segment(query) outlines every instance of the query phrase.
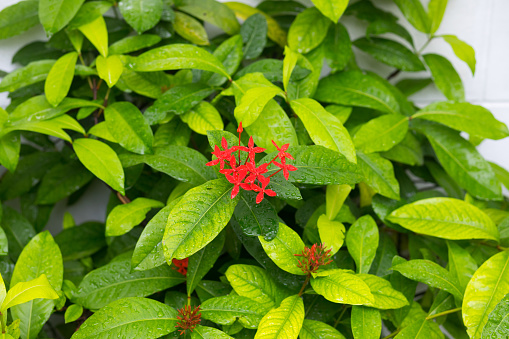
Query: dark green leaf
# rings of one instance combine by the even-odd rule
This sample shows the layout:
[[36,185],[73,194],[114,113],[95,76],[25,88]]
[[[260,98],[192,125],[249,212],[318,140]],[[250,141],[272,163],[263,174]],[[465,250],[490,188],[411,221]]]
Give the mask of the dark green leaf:
[[270,202],[266,199],[262,200],[258,205],[256,202],[256,193],[247,191],[242,193],[234,212],[234,218],[239,224],[246,235],[253,236],[264,236],[267,241],[271,240],[277,235],[279,224],[279,220],[276,211]]
[[244,58],[248,60],[258,58],[262,52],[266,44],[267,36],[267,22],[264,16],[258,13],[251,16],[245,21],[241,27],[240,32],[244,45],[243,51],[244,53]]
[[153,27],[158,23],[161,17],[163,8],[163,0],[122,0],[119,5],[120,11],[128,24],[136,30],[140,34]]
[[401,44],[392,40],[381,38],[374,38],[368,39],[364,37],[353,42],[355,46],[374,57],[376,59],[384,63],[404,71],[414,72],[426,70],[417,55]]
[[38,1],[22,1],[4,8],[0,13],[0,39],[6,39],[22,33],[39,23],[38,12]]

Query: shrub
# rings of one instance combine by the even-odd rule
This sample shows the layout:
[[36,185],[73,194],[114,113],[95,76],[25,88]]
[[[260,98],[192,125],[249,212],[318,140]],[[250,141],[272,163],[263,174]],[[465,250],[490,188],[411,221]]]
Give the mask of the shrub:
[[[38,0],[20,2],[0,11],[0,39],[10,38],[41,23],[50,39],[22,46],[12,60],[22,66],[2,78],[0,91],[9,92],[10,106],[0,110],[0,163],[7,169],[0,182],[1,215],[0,242],[0,316],[3,338],[150,338],[188,336],[195,338],[408,338],[443,338],[446,331],[454,338],[500,338],[508,336],[509,270],[509,210],[500,184],[509,185],[509,172],[485,160],[475,148],[481,141],[508,137],[509,130],[486,109],[466,102],[462,82],[450,61],[442,56],[425,52],[429,41],[443,39],[475,73],[475,53],[469,45],[452,35],[436,35],[448,0],[430,0],[427,11],[419,1],[393,0],[408,22],[428,40],[420,47],[394,14],[368,0],[314,0],[315,8],[293,1],[263,1],[255,8],[242,3],[207,0],[141,0],[103,1]],[[111,190],[105,216],[95,212],[78,226],[67,212],[61,226],[45,230],[54,205],[63,200],[67,206],[91,203],[81,197],[92,182],[101,182]],[[433,83],[444,94],[444,101],[417,108],[408,97]],[[392,67],[391,75],[362,70],[355,59],[360,53]],[[341,19],[347,15],[359,20],[349,22],[366,29],[366,36],[352,41]],[[203,23],[216,25],[222,33],[209,38]]]

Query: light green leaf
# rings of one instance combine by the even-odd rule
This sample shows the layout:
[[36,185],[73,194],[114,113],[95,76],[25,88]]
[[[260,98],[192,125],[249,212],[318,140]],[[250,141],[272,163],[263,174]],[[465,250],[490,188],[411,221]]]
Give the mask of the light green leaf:
[[424,71],[425,69],[423,64],[417,55],[403,45],[395,41],[383,38],[361,38],[353,42],[353,45],[372,56],[374,58],[381,62],[394,67],[403,71],[413,72]]
[[153,34],[147,34],[143,35],[129,36],[114,43],[109,47],[109,55],[126,54],[143,49],[149,47],[153,46],[161,41],[161,37]]
[[39,0],[39,18],[48,36],[51,36],[59,31],[67,25],[76,14],[84,2],[84,0]]
[[258,13],[249,17],[243,24],[240,29],[240,33],[244,44],[243,52],[245,60],[257,59],[261,54],[266,44],[268,27],[267,21],[263,15]]
[[104,114],[108,129],[114,138],[118,141],[121,146],[130,151],[140,154],[152,153],[153,136],[151,128],[138,108],[133,104],[129,102],[116,102],[105,109]]
[[350,185],[327,185],[326,190],[326,214],[329,220],[334,220],[340,211],[345,201],[352,189]]
[[293,110],[302,121],[311,138],[315,144],[323,146],[342,154],[351,162],[356,163],[355,148],[347,130],[337,118],[323,108],[319,103],[312,99],[306,98],[292,100],[290,104]]
[[333,23],[337,23],[339,19],[343,14],[348,5],[348,0],[313,0],[314,5],[322,12],[322,14],[329,18]]
[[191,334],[191,339],[232,339],[234,338],[221,331],[215,328],[203,326],[197,326],[193,331]]
[[227,224],[231,217],[239,198],[230,199],[232,185],[226,181],[221,179],[209,181],[202,185],[188,191],[181,200],[170,213],[166,229],[163,240],[165,257],[168,263],[174,258],[181,259],[186,258],[200,250],[215,238]]
[[496,226],[490,218],[486,214],[476,207],[468,203],[461,200],[450,198],[430,198],[417,201],[403,206],[394,211],[389,215],[388,220],[392,222],[397,223],[404,227],[417,233],[453,240],[470,239],[489,239],[497,241],[499,236]]
[[78,28],[96,48],[103,57],[107,57],[108,53],[108,37],[106,25],[104,18],[100,15],[97,19]]
[[19,131],[14,131],[4,135],[0,137],[0,164],[6,168],[9,172],[13,173],[17,166],[19,159],[21,144],[20,139],[20,135]]
[[283,84],[285,91],[288,91],[288,87],[291,76],[292,73],[301,55],[290,48],[286,46],[285,45],[284,54],[285,56],[283,60]]
[[395,177],[393,166],[391,162],[383,158],[377,153],[366,154],[358,152],[357,155],[359,167],[363,174],[365,183],[376,192],[391,199],[399,200],[399,190],[400,192],[399,184]]
[[[8,254],[8,240],[5,232],[3,228],[0,227],[0,256],[3,256]],[[3,280],[0,284],[0,305],[5,295],[2,296],[1,287],[2,283],[3,284]],[[2,213],[3,212],[0,212],[0,218]],[[1,280],[1,276],[0,278]]]
[[46,276],[44,274],[37,278],[26,282],[21,282],[13,286],[8,292],[2,304],[1,310],[3,314],[8,309],[14,306],[22,304],[35,299],[58,299],[59,297],[50,284]]
[[363,280],[368,286],[374,298],[374,302],[371,306],[375,308],[382,309],[398,309],[404,306],[408,305],[408,301],[402,293],[392,287],[391,283],[387,280],[383,278],[370,274],[358,274],[357,276]]
[[509,189],[509,172],[505,169],[502,167],[494,163],[490,162],[489,163],[493,170],[498,180],[508,189]]
[[459,102],[466,100],[462,81],[460,77],[449,60],[440,55],[434,54],[425,54],[423,57],[432,75],[436,86],[445,96],[449,100]]
[[21,88],[37,83],[46,79],[52,67],[55,63],[55,60],[41,60],[29,63],[27,66],[19,68],[11,72],[4,77],[0,83],[0,92],[8,91],[13,92]]
[[207,135],[207,131],[218,130],[224,130],[224,125],[220,114],[214,106],[206,101],[202,101],[188,112],[181,116],[182,121],[188,124],[191,129],[197,133],[204,135]]
[[140,197],[127,204],[118,205],[110,212],[106,220],[106,236],[120,236],[130,231],[134,227],[140,223],[145,219],[147,213],[153,208],[160,208],[164,206],[164,204],[156,200]]
[[311,284],[314,290],[331,302],[354,305],[365,305],[372,306],[375,300],[373,295],[370,290],[369,286],[359,277],[346,270],[334,269],[335,270],[324,271],[322,274],[327,276],[320,276],[311,279]]
[[488,322],[490,313],[494,310],[496,306],[504,297],[509,289],[509,251],[503,251],[493,256],[481,265],[479,269],[474,274],[467,286],[464,296],[462,308],[463,321],[467,329],[469,336],[474,339],[479,339],[484,328]]
[[314,98],[320,101],[350,106],[357,106],[371,108],[385,113],[394,114],[398,114],[400,108],[398,102],[390,91],[381,83],[372,77],[364,74],[359,71],[346,71],[327,76],[320,81]]
[[202,318],[209,320],[222,325],[231,325],[238,319],[243,326],[250,329],[257,328],[264,314],[266,314],[268,309],[262,306],[258,303],[246,297],[231,294],[226,296],[216,297],[208,299],[201,304],[201,310]]
[[410,279],[421,282],[430,286],[445,290],[453,295],[460,300],[463,298],[463,294],[458,287],[460,283],[447,270],[435,263],[429,260],[415,259],[417,260],[412,260],[393,266],[391,269],[400,273],[404,276]]
[[383,152],[380,154],[385,158],[394,161],[406,164],[413,166],[418,165],[424,165],[424,156],[422,147],[420,142],[414,135],[411,131],[408,131],[402,141],[398,144],[390,149],[389,151]]
[[96,136],[100,138],[114,143],[118,143],[118,142],[113,136],[109,130],[108,125],[106,121],[102,121],[97,124],[92,126],[88,132],[87,134]]
[[80,305],[76,304],[72,304],[66,309],[64,317],[65,323],[68,323],[73,322],[80,318],[83,313],[83,307]]
[[346,238],[346,244],[349,252],[356,264],[357,269],[357,273],[368,273],[375,256],[378,245],[379,236],[377,224],[370,215],[365,215],[357,220],[349,229]]
[[382,326],[382,321],[380,311],[376,309],[370,307],[362,306],[353,306],[351,316],[351,325],[354,339],[379,339],[381,334]]
[[237,34],[240,28],[240,26],[232,10],[223,3],[211,0],[182,0],[176,4],[177,8],[181,11],[191,14],[199,19],[210,23],[220,28],[229,35]]
[[66,34],[72,32],[80,27],[93,21],[108,11],[112,7],[112,3],[108,1],[91,1],[83,4],[80,8],[77,13],[71,21],[67,26]]
[[320,12],[317,7],[311,7],[298,14],[294,21],[291,24],[288,34],[288,46],[295,51],[303,54],[307,53],[318,46],[326,37],[331,21]]
[[175,11],[175,20],[173,26],[175,30],[180,36],[194,44],[199,45],[209,45],[208,35],[205,29],[201,23],[193,17],[181,12]]
[[79,159],[87,169],[114,189],[125,195],[124,188],[124,171],[116,153],[107,145],[99,141],[86,138],[82,138],[74,141],[73,146],[75,152]]
[[486,324],[483,329],[481,339],[495,338],[500,338],[509,336],[509,294],[506,295],[496,306],[490,313]]
[[305,319],[302,326],[301,330],[299,334],[299,338],[304,339],[329,338],[327,339],[346,339],[343,335],[333,327],[327,324],[320,321]]
[[99,55],[96,60],[96,64],[99,77],[107,83],[110,88],[115,85],[122,74],[123,70],[123,65],[121,60],[119,56],[115,55],[105,58],[101,55]]
[[154,27],[158,23],[161,18],[163,7],[163,0],[122,0],[119,4],[120,11],[128,24],[132,27],[140,34]]
[[322,214],[318,219],[317,226],[321,242],[326,248],[331,250],[330,254],[333,255],[337,253],[342,246],[344,242],[345,236],[345,228],[343,224],[339,221],[329,220],[329,216]]
[[430,33],[430,19],[424,8],[419,0],[394,0],[394,1],[408,21],[418,30],[424,33]]
[[448,269],[451,275],[458,281],[461,292],[464,292],[466,287],[472,276],[478,268],[476,261],[472,257],[467,250],[462,248],[456,243],[451,241],[447,241],[448,251]]
[[280,222],[278,232],[275,238],[270,241],[266,241],[262,236],[258,237],[264,250],[276,265],[287,272],[298,275],[306,275],[298,266],[299,261],[295,254],[301,254],[304,249],[304,243],[296,232],[289,227],[281,223]]
[[283,95],[284,93],[279,87],[275,86],[271,87],[258,87],[249,89],[242,97],[239,104],[235,108],[234,112],[236,120],[242,123],[244,127],[247,127],[254,123],[261,113],[269,101],[277,95]]
[[38,1],[21,1],[5,8],[0,13],[0,40],[10,38],[26,31],[39,23],[38,12]]
[[476,67],[476,58],[474,49],[470,45],[453,35],[442,35],[441,37],[450,45],[457,57],[466,63],[469,67],[473,75],[474,75]]
[[5,283],[2,276],[0,274],[0,305],[2,304],[5,298],[7,293]]
[[271,310],[264,316],[260,322],[258,329],[255,335],[255,339],[276,339],[280,338],[295,339],[297,338],[301,329],[304,319],[304,304],[299,294],[285,298],[279,307]]
[[428,13],[430,24],[430,33],[433,34],[437,31],[441,23],[447,6],[448,0],[431,0],[428,4]]
[[354,136],[353,140],[355,144],[355,148],[360,151],[367,154],[377,152],[387,151],[402,141],[406,136],[408,129],[408,118],[400,115],[386,115],[373,119],[361,126]]
[[131,336],[138,338],[155,339],[175,331],[175,327],[178,313],[172,308],[164,304],[154,300],[145,298],[125,298],[112,303],[95,313],[84,322],[80,327],[78,331],[73,334],[72,339],[86,339],[93,338],[102,339],[117,338],[122,336],[127,333]]
[[44,92],[45,90],[46,98],[49,103],[55,107],[59,105],[62,100],[67,96],[73,79],[76,63],[78,56],[78,52],[71,52],[58,59],[52,67],[46,79]]

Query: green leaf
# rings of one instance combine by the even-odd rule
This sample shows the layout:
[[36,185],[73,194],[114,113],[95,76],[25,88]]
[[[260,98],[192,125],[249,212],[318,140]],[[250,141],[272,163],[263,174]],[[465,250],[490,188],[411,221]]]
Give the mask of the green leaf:
[[[0,226],[0,256],[3,256],[8,254],[8,240],[5,231]],[[1,305],[2,298],[3,300],[1,289],[1,283],[0,286],[0,303]]]
[[267,21],[263,15],[258,13],[249,17],[243,24],[240,29],[240,33],[244,44],[243,52],[245,60],[255,59],[259,57],[263,51],[266,44],[267,38],[267,34],[268,28]]
[[240,26],[232,10],[224,4],[213,0],[182,0],[176,4],[177,8],[182,11],[190,14],[202,20],[212,24],[220,28],[229,35],[238,34]]
[[209,45],[208,35],[205,29],[201,23],[193,17],[181,12],[176,11],[175,14],[174,29],[180,36],[194,44],[199,45]]
[[395,41],[383,38],[361,38],[353,42],[353,45],[372,56],[379,61],[403,71],[413,72],[424,71],[425,69],[419,57],[406,47],[403,45]]
[[371,216],[367,215],[358,219],[349,229],[346,238],[346,244],[349,252],[356,263],[357,273],[368,273],[375,256],[377,250],[379,237],[378,228],[375,222]]
[[370,153],[388,151],[404,139],[408,130],[408,118],[400,115],[386,115],[373,119],[361,126],[355,134],[353,139],[356,149],[366,154]]
[[394,0],[394,1],[408,21],[418,30],[424,33],[430,33],[430,19],[424,8],[419,0]]
[[507,170],[500,166],[494,163],[490,162],[489,163],[497,178],[508,190],[509,188],[509,173]]
[[131,67],[134,71],[145,72],[151,72],[160,70],[197,69],[214,72],[225,76],[229,79],[231,79],[221,62],[215,57],[203,49],[198,47],[186,44],[173,44],[153,49],[140,55],[132,61]]
[[364,176],[365,183],[376,192],[391,199],[399,200],[400,196],[399,193],[400,189],[399,184],[395,177],[393,166],[391,162],[383,158],[378,153],[364,154],[359,152],[357,155],[359,167],[361,170]]
[[286,92],[287,90],[288,92],[288,87],[291,76],[292,73],[301,55],[300,54],[285,46],[284,53],[285,56],[283,60],[283,86]]
[[163,0],[122,0],[119,4],[120,11],[128,24],[132,27],[140,34],[154,27],[160,21],[163,8]]
[[398,114],[399,110],[399,104],[391,92],[381,83],[372,77],[364,74],[359,71],[346,71],[327,76],[320,81],[314,98],[320,101],[350,106],[357,106],[371,108],[385,113],[394,114]]
[[354,339],[376,339],[380,338],[382,327],[382,321],[380,311],[376,309],[364,306],[353,306],[351,316],[351,325]]
[[459,283],[447,270],[435,263],[428,260],[416,259],[393,266],[391,269],[400,273],[404,276],[410,279],[421,282],[430,286],[445,290],[453,295],[460,300],[463,298],[463,294],[458,287]]
[[144,35],[129,36],[116,42],[109,46],[109,55],[126,54],[146,48],[153,46],[161,41],[161,37],[153,34],[146,34]]
[[20,139],[20,135],[19,131],[14,131],[4,135],[0,137],[0,164],[6,168],[9,172],[14,173],[18,163],[19,159],[21,144]]
[[120,236],[130,231],[134,227],[140,223],[145,219],[147,213],[153,208],[160,208],[164,206],[160,201],[140,197],[129,203],[116,206],[109,214],[106,220],[106,236]]
[[53,60],[41,60],[32,62],[26,66],[17,69],[4,76],[0,84],[0,92],[8,91],[13,92],[21,88],[37,83],[46,79],[52,67],[56,62]]
[[461,200],[450,198],[430,198],[417,201],[403,206],[394,211],[389,215],[388,220],[392,222],[397,223],[404,227],[417,233],[453,240],[470,239],[489,239],[497,241],[499,236],[496,226],[490,218],[486,214],[476,207],[468,203]]
[[302,121],[311,138],[315,144],[323,146],[342,154],[351,162],[356,162],[355,148],[348,132],[337,118],[323,108],[319,103],[312,99],[306,98],[292,100],[290,104],[293,110]]
[[2,304],[5,298],[7,293],[5,283],[1,275],[0,276],[0,305]]
[[116,300],[128,297],[144,297],[177,285],[185,281],[185,278],[175,270],[166,265],[148,270],[131,272],[130,262],[131,260],[131,252],[127,252],[114,259],[109,263],[92,271],[84,277],[79,286],[75,299],[76,303],[81,305],[88,309],[96,310]]
[[496,306],[490,313],[486,324],[483,329],[481,339],[495,338],[501,338],[509,335],[509,294],[506,295]]
[[225,241],[224,233],[221,233],[207,245],[199,251],[189,257],[186,279],[187,293],[190,296],[198,284],[214,265],[219,256],[221,255]]
[[108,129],[114,138],[118,141],[121,146],[130,151],[140,154],[152,153],[153,136],[152,131],[148,123],[143,116],[143,115],[135,105],[129,102],[116,102],[105,109],[104,114]]
[[[20,327],[23,338],[35,338],[51,315],[55,305],[54,301],[50,300],[32,300],[41,297],[35,296],[30,292],[31,282],[34,283],[34,290],[40,291],[47,297],[56,295],[54,290],[59,291],[61,288],[63,280],[63,264],[61,252],[58,246],[49,232],[45,231],[35,236],[25,247],[21,253],[16,263],[12,276],[10,285],[14,286],[8,293],[5,303],[6,303],[10,292],[18,285],[23,285],[26,289],[25,293],[29,293],[32,297],[16,304],[25,303],[22,305],[10,305],[12,315],[14,319],[21,319]],[[53,296],[49,299],[56,299]],[[44,286],[49,282],[50,285]],[[35,281],[39,281],[36,285]]]
[[469,67],[473,75],[474,75],[476,67],[476,58],[474,49],[470,45],[453,35],[442,35],[441,37],[450,45],[453,51],[458,58],[466,63]]
[[459,102],[466,100],[462,81],[460,77],[449,60],[442,56],[435,54],[425,54],[423,57],[433,77],[434,82],[437,87],[445,96],[449,100]]
[[323,214],[318,218],[317,225],[321,243],[331,250],[331,255],[335,255],[342,246],[344,242],[345,236],[345,228],[343,224],[339,221],[329,220],[329,216]]
[[76,14],[84,2],[84,0],[39,0],[39,18],[48,36],[51,36],[59,31],[67,25]]
[[314,320],[304,319],[303,325],[299,334],[299,338],[305,339],[327,338],[332,339],[346,339],[343,335],[333,327],[323,322]]
[[108,128],[106,121],[102,121],[97,124],[92,126],[88,132],[87,134],[96,136],[107,141],[113,142],[114,143],[118,143],[118,141],[113,137]]
[[59,105],[62,100],[67,96],[74,76],[75,67],[78,56],[78,52],[71,52],[58,59],[52,67],[46,79],[45,86],[45,92],[47,101],[55,107]]
[[165,259],[170,263],[173,258],[182,259],[186,258],[200,250],[215,238],[227,224],[231,217],[239,198],[230,199],[232,185],[226,181],[221,179],[209,181],[202,185],[189,190],[171,212],[168,218],[168,224],[163,239]]
[[261,113],[269,101],[277,95],[283,95],[284,93],[279,87],[275,86],[271,87],[258,87],[249,89],[242,97],[234,112],[236,120],[242,123],[244,127],[247,127],[254,123]]
[[467,286],[464,296],[462,308],[463,321],[471,338],[476,339],[481,338],[481,333],[488,322],[490,313],[494,310],[496,306],[504,297],[509,289],[509,251],[503,251],[493,256],[481,265],[479,269],[474,274]]
[[107,57],[108,53],[108,37],[106,25],[104,18],[100,15],[97,19],[78,28],[87,38],[95,47],[103,57]]
[[80,318],[83,313],[83,308],[81,305],[73,304],[66,309],[64,317],[65,323],[68,323],[73,322]]
[[430,24],[430,33],[433,34],[437,31],[441,23],[447,6],[448,0],[431,0],[428,4],[428,13]]
[[428,138],[435,152],[438,159],[445,170],[461,187],[467,190],[467,192],[476,197],[489,200],[497,200],[501,199],[501,186],[489,164],[479,153],[471,143],[464,139],[457,133],[446,127],[434,124],[419,124],[418,130],[423,132]]
[[322,14],[329,18],[333,23],[337,23],[339,19],[343,14],[348,5],[348,0],[313,0],[314,5],[319,9]]
[[246,191],[240,194],[239,202],[234,211],[234,218],[240,226],[245,234],[249,236],[263,236],[268,241],[272,240],[278,232],[279,225],[279,221],[277,213],[275,209],[267,199],[262,200],[258,205],[256,202],[257,193]]
[[262,318],[255,336],[255,339],[274,339],[281,338],[281,334],[288,339],[292,338],[296,339],[298,336],[304,320],[305,311],[303,302],[299,294],[285,298],[281,303],[279,307],[271,310]]
[[96,64],[99,77],[105,81],[110,88],[115,85],[122,74],[123,70],[123,65],[120,57],[115,55],[105,58],[101,55],[99,55],[96,60]]
[[180,117],[183,121],[188,124],[191,129],[197,133],[204,135],[207,135],[207,131],[216,130],[220,130],[224,129],[224,125],[220,114],[214,106],[206,101],[202,101],[192,109]]
[[88,170],[89,170],[100,179],[104,181],[114,189],[125,195],[124,188],[124,171],[116,153],[107,145],[99,141],[85,138],[82,138],[74,141],[73,146],[75,152],[78,158]]
[[329,220],[334,220],[340,212],[343,205],[345,201],[352,189],[350,185],[328,185],[326,188],[326,215]]
[[380,35],[386,33],[392,33],[397,35],[401,37],[407,41],[413,46],[414,44],[413,39],[407,29],[396,22],[380,19],[382,20],[376,20],[370,23],[366,31],[366,37],[370,38],[371,36],[375,36]]
[[33,227],[23,216],[13,209],[3,205],[2,210],[3,215],[1,219],[2,227],[6,234],[8,241],[8,248],[9,256],[13,262],[17,260],[21,252],[26,245],[36,234],[36,233]]
[[438,122],[456,130],[463,131],[475,136],[482,138],[486,138],[498,140],[509,136],[509,130],[505,124],[495,119],[492,113],[484,107],[467,103],[436,102],[429,105],[417,112],[412,118],[418,118],[426,120]]
[[197,326],[193,331],[191,334],[191,339],[227,339],[234,338],[215,328],[203,326]]
[[88,257],[106,246],[105,231],[104,224],[96,222],[88,222],[79,226],[75,226],[65,229],[55,237],[55,241],[58,245],[62,253],[63,260],[65,261],[81,259]]
[[[228,74],[231,75],[235,73],[240,65],[243,58],[242,45],[242,37],[239,35],[235,35],[230,38],[226,40],[218,46],[215,50],[213,54],[223,65]],[[202,73],[200,81],[205,82],[209,85],[214,86],[219,86],[224,84],[227,80],[225,77],[218,74],[214,74],[207,72],[203,74]]]
[[3,313],[10,308],[30,301],[36,299],[59,299],[58,295],[51,286],[46,276],[43,274],[37,278],[26,282],[21,282],[15,285],[8,291],[1,308]]
[[35,26],[39,23],[38,12],[38,1],[21,1],[5,8],[0,13],[0,40],[12,37],[22,33]]
[[426,314],[418,303],[414,302],[411,309],[407,316],[404,320],[402,324],[402,329],[395,338],[400,339],[410,338],[415,339],[444,339],[444,335],[441,330],[438,324],[433,321],[426,320]]
[[325,38],[331,21],[326,17],[316,8],[316,7],[312,7],[305,10],[297,16],[291,25],[288,34],[288,46],[295,51],[304,54],[317,47]]
[[101,16],[105,13],[112,7],[112,3],[108,1],[93,1],[85,3],[81,6],[76,14],[67,26],[67,33],[78,28],[95,20]]
[[249,298],[268,309],[278,306],[283,299],[288,296],[288,291],[278,283],[273,280],[265,270],[257,266],[236,264],[229,267],[225,274],[229,282],[237,294]]
[[383,152],[381,154],[384,158],[413,166],[418,165],[424,165],[424,156],[421,144],[411,131],[408,131],[402,141],[398,144],[390,149],[389,151]]
[[334,73],[344,69],[351,58],[353,53],[351,43],[350,37],[347,30],[339,21],[337,24],[330,26],[327,36],[323,42],[324,48],[323,48],[325,57],[328,64]]
[[72,339],[85,339],[89,338],[106,339],[122,336],[127,333],[131,336],[140,338],[153,339],[158,338],[174,331],[177,320],[178,313],[172,308],[164,304],[154,300],[145,298],[125,298],[114,302],[103,308],[88,318],[80,327],[78,331],[73,334]]
[[375,300],[368,286],[361,278],[345,270],[337,269],[326,271],[319,275],[328,274],[325,276],[319,276],[311,279],[311,285],[316,292],[324,297],[331,302],[354,305],[365,305],[372,306]]
[[476,262],[468,252],[467,250],[460,247],[457,243],[450,241],[447,242],[448,250],[448,269],[452,276],[459,282],[459,286],[464,293],[466,287],[472,276],[478,268],[478,266]]
[[212,298],[205,301],[201,304],[201,310],[202,318],[209,320],[222,325],[231,325],[238,319],[243,326],[250,329],[257,328],[264,314],[267,313],[267,309],[256,302],[246,297],[230,294],[230,295]]
[[368,286],[374,298],[374,302],[371,306],[375,308],[382,309],[398,309],[409,304],[405,296],[400,292],[392,287],[391,283],[387,280],[383,278],[370,274],[358,274],[357,276],[363,280]]
[[280,222],[278,232],[275,238],[270,241],[266,241],[262,236],[258,237],[263,248],[266,253],[278,267],[290,273],[298,275],[304,275],[306,274],[298,267],[299,261],[295,254],[301,254],[304,249],[304,244],[298,234],[289,227],[281,223]]

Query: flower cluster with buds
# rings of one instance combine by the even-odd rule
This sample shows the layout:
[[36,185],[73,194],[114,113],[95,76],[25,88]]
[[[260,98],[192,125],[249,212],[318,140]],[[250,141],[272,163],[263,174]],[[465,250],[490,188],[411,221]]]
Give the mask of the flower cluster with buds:
[[[234,185],[231,194],[232,200],[238,194],[241,188],[248,191],[258,192],[256,199],[257,205],[264,199],[265,195],[270,196],[276,196],[276,192],[267,188],[270,182],[270,178],[276,174],[282,171],[286,181],[289,177],[289,172],[297,170],[295,166],[286,163],[286,159],[295,159],[287,151],[290,144],[286,144],[280,147],[272,140],[272,142],[278,151],[278,154],[268,163],[256,167],[255,158],[256,153],[265,152],[264,148],[254,146],[252,135],[249,139],[248,146],[241,146],[241,135],[243,131],[242,123],[240,122],[237,132],[239,133],[239,139],[238,146],[229,147],[225,138],[223,137],[221,143],[222,150],[218,145],[215,145],[215,150],[211,153],[217,157],[205,165],[210,166],[214,166],[220,163],[220,173],[225,175],[226,179]],[[280,169],[269,176],[264,176],[268,171],[268,166],[273,164]],[[241,162],[241,152],[247,153],[244,163]],[[277,158],[281,162],[276,162]]]
[[306,246],[301,254],[295,254],[295,256],[303,257],[299,261],[298,266],[301,270],[307,274],[315,273],[322,266],[328,265],[332,262],[331,255],[331,249],[327,250],[323,244],[318,245],[314,244],[310,248]]
[[172,263],[176,266],[172,269],[175,269],[184,276],[188,275],[187,274],[188,260],[188,258],[187,258],[180,260],[176,259],[172,259]]
[[179,315],[177,315],[178,322],[175,327],[180,328],[179,332],[182,336],[188,329],[192,332],[199,323],[200,325],[201,319],[200,306],[196,306],[193,310],[190,305],[188,305],[178,310]]

